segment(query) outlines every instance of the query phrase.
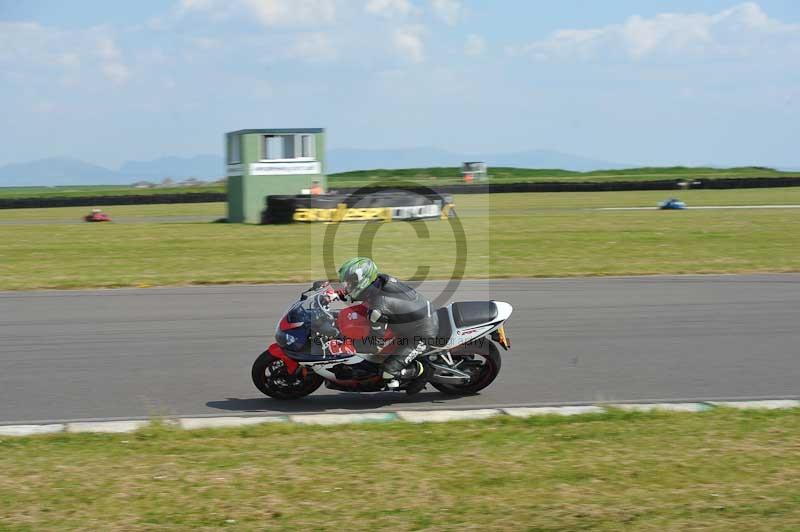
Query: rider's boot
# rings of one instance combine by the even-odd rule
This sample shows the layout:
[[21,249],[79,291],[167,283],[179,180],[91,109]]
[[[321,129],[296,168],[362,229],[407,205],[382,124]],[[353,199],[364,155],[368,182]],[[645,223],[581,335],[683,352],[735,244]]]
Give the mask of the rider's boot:
[[430,371],[426,371],[425,365],[415,359],[426,350],[426,346],[424,342],[419,342],[416,348],[412,349],[407,353],[401,353],[390,356],[384,363],[384,371],[383,376],[387,381],[387,388],[394,389],[401,387],[401,381],[412,381],[407,388],[412,394],[417,392],[424,388]]
[[412,382],[409,383],[406,388],[406,393],[409,395],[413,395],[423,390],[427,385],[431,372],[430,366],[421,361],[417,360],[415,366],[413,369],[414,373]]
[[406,387],[406,393],[410,395],[415,394],[424,389],[428,381],[431,372],[422,361],[415,360],[408,367],[404,368],[395,374],[384,372],[384,378],[388,380],[387,387],[391,389],[395,389],[400,387],[402,381],[406,382],[411,381]]

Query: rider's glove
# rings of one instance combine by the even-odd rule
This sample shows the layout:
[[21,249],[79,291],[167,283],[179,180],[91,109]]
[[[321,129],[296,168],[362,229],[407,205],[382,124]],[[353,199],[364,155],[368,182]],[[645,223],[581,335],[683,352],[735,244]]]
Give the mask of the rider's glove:
[[381,311],[377,309],[370,309],[368,315],[369,319],[373,324],[386,321],[385,317]]

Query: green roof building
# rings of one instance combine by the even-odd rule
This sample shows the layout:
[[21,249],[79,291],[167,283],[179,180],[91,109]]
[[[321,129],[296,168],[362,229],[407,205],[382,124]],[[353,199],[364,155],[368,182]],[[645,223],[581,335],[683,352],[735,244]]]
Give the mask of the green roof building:
[[234,223],[260,223],[267,195],[290,195],[308,193],[315,187],[327,191],[327,183],[324,171],[324,128],[295,128],[291,129],[247,129],[226,133],[226,165],[228,212],[227,221]]

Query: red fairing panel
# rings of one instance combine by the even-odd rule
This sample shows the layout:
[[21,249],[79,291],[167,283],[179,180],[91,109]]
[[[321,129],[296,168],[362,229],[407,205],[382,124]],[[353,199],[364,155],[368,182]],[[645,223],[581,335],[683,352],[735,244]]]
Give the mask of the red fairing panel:
[[286,367],[289,374],[293,374],[297,371],[298,367],[298,363],[287,355],[277,343],[274,343],[269,346],[268,351],[274,357],[284,361]]
[[341,310],[337,318],[336,326],[344,337],[354,340],[364,340],[371,335],[371,330],[370,323],[367,317],[368,313],[367,307],[362,304],[357,304],[345,308]]
[[281,331],[285,331],[293,329],[302,326],[304,322],[296,322],[298,323],[289,322],[286,315],[284,315],[279,324],[279,328]]

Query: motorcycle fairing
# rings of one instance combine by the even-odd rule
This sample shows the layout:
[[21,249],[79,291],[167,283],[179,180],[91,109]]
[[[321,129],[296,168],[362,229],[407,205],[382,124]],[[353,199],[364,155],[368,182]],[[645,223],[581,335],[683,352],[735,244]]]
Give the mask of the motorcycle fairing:
[[[492,301],[488,303],[494,304],[494,309],[483,308],[476,312],[470,313],[470,319],[466,320],[471,325],[459,327],[453,310],[453,305],[463,305],[463,303],[452,303],[441,309],[439,315],[440,331],[445,331],[450,333],[448,338],[437,338],[437,343],[431,351],[438,351],[454,349],[458,346],[487,335],[498,329],[510,316],[513,309],[511,305],[504,302]],[[474,323],[474,317],[484,316],[488,320],[483,323]]]
[[268,351],[272,356],[279,359],[283,361],[289,374],[293,374],[298,370],[299,364],[293,359],[287,355],[284,351],[277,343],[274,343],[269,346]]

